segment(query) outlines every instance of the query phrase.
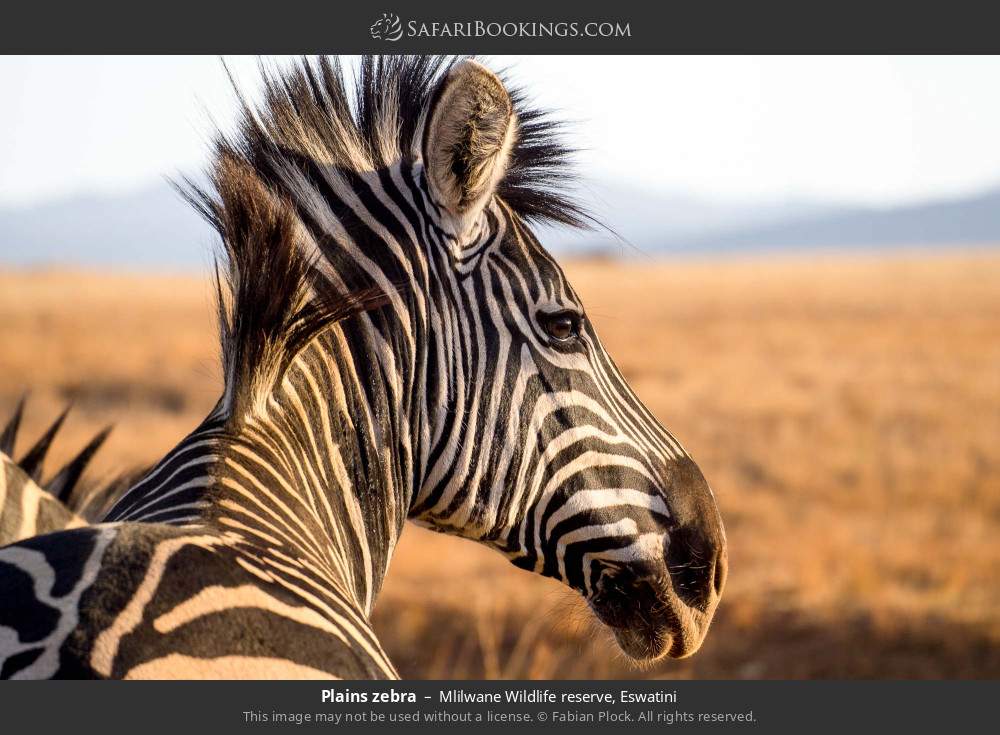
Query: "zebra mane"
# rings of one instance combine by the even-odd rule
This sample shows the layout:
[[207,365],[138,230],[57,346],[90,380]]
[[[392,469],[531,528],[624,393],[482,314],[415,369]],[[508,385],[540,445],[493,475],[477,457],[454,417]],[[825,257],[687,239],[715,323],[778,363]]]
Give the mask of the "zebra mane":
[[252,168],[223,141],[219,140],[210,174],[211,189],[203,188],[187,179],[185,187],[178,187],[180,192],[218,232],[223,246],[216,259],[215,279],[225,391],[222,403],[229,418],[239,420],[261,405],[283,376],[294,357],[325,328],[342,319],[384,304],[385,296],[374,288],[350,294],[341,294],[304,254],[298,220],[292,205],[271,191]]
[[[420,157],[421,133],[432,98],[458,58],[441,56],[363,56],[351,84],[338,58],[322,57],[315,61],[303,59],[284,71],[270,72],[262,66],[263,100],[254,106],[238,91],[240,114],[234,135],[217,135],[207,188],[186,178],[177,189],[221,235],[222,247],[215,271],[225,388],[222,407],[230,417],[242,417],[261,405],[285,372],[292,359],[324,328],[343,318],[385,304],[387,296],[367,286],[345,294],[310,259],[317,251],[302,226],[301,211],[284,195],[281,180],[303,165],[323,165],[330,176],[349,182],[352,175],[382,169],[402,159]],[[572,179],[571,150],[559,140],[560,125],[543,112],[528,106],[520,89],[510,90],[519,130],[496,194],[520,217],[529,221],[551,221],[586,227],[591,217],[559,187]],[[333,258],[330,248],[319,245],[320,257]]]
[[[415,55],[362,56],[352,84],[338,58],[321,57],[314,61],[303,59],[282,71],[269,71],[262,66],[263,102],[252,106],[237,90],[241,108],[239,126],[230,145],[260,171],[273,170],[275,161],[293,162],[297,157],[353,174],[385,168],[403,157],[412,160],[420,156],[420,135],[426,112],[440,84],[459,57]],[[550,118],[549,114],[528,104],[526,94],[506,82],[518,121],[518,130],[504,178],[498,183],[496,194],[522,218],[532,222],[554,222],[587,228],[594,220],[566,190],[574,179],[572,156],[575,151],[561,141],[562,125]]]

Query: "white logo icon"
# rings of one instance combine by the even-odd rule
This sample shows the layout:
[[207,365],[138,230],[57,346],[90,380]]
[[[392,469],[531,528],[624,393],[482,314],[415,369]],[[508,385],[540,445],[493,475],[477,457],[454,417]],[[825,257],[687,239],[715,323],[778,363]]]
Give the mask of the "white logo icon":
[[391,13],[383,13],[382,17],[370,26],[370,32],[373,39],[393,42],[399,40],[403,34],[402,24],[398,15]]

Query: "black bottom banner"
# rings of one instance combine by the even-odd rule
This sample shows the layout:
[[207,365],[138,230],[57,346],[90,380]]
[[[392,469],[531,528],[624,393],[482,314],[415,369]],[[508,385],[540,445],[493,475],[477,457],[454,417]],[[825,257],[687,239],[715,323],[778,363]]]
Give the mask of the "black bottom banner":
[[0,684],[0,717],[4,732],[66,732],[78,725],[97,726],[102,733],[241,733],[282,730],[336,730],[352,732],[423,730],[465,732],[472,730],[534,732],[650,732],[667,730],[692,731],[731,729],[735,731],[841,733],[846,731],[941,732],[943,728],[977,731],[992,718],[1000,688],[996,682],[699,682],[688,681],[480,682],[402,681],[398,682],[14,682]]

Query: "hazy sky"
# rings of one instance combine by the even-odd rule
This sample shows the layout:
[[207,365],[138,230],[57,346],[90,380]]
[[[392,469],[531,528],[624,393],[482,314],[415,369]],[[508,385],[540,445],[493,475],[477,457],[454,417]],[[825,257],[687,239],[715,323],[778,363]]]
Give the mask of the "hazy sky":
[[[588,149],[580,162],[594,174],[647,190],[735,199],[820,199],[887,204],[965,193],[1000,182],[1000,57],[538,57],[488,57],[493,68],[509,67],[540,104],[557,109],[573,124],[574,142]],[[218,57],[4,57],[0,59],[0,205],[27,203],[84,191],[125,189],[146,184],[160,176],[199,169],[205,157],[210,115],[223,122],[232,118],[232,93]],[[256,60],[247,57],[227,58],[237,77],[254,86]]]

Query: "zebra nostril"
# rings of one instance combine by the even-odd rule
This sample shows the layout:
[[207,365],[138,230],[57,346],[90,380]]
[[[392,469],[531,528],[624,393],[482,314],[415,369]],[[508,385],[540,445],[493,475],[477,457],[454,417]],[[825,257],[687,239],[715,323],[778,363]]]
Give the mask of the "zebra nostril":
[[728,566],[727,553],[724,551],[717,555],[713,577],[713,585],[716,597],[721,597],[728,571]]
[[724,584],[726,571],[725,550],[717,547],[698,527],[686,526],[670,531],[666,557],[667,567],[674,593],[689,606],[706,611],[718,597]]

